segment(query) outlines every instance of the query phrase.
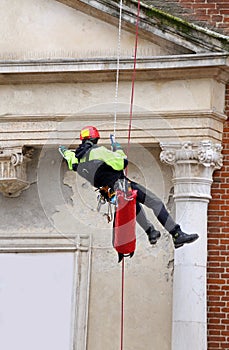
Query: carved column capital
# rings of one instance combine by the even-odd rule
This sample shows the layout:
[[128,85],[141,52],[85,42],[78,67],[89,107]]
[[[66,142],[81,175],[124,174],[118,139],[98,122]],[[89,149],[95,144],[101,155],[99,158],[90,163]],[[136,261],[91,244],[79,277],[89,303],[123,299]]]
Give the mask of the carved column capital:
[[27,181],[26,166],[27,163],[30,159],[32,155],[32,149],[24,149],[21,147],[15,147],[13,148],[0,148],[0,191],[4,196],[11,197],[16,197],[20,195],[21,191],[27,189],[29,186],[29,182]]
[[201,141],[197,144],[190,141],[182,143],[162,143],[161,146],[162,151],[160,155],[161,161],[171,165],[176,165],[176,163],[183,163],[181,162],[188,163],[186,162],[197,163],[203,165],[207,167],[212,167],[215,169],[221,168],[222,164],[222,153],[221,155],[222,147],[220,144],[214,144],[210,141],[206,140],[207,141]]
[[199,163],[207,167],[213,167],[213,170],[222,168],[223,163],[223,156],[221,152],[222,148],[221,144],[214,144],[210,141],[201,141],[198,148],[198,159]]
[[197,198],[200,200],[204,200],[208,201],[211,197],[210,192],[212,181],[212,175],[215,169],[219,169],[222,165],[222,156],[221,151],[223,147],[219,144],[214,144],[210,141],[206,140],[195,143],[190,141],[182,143],[165,143],[161,144],[162,151],[160,157],[161,161],[174,167],[173,168],[174,196],[175,200],[189,198]]

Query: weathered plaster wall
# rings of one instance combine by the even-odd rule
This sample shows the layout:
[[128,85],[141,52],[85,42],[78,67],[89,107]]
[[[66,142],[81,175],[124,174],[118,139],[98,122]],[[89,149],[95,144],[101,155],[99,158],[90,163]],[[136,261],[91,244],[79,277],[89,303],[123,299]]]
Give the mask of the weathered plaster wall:
[[[88,234],[92,235],[92,263],[89,314],[88,349],[98,350],[102,348],[111,350],[117,348],[119,343],[120,315],[120,299],[121,267],[117,262],[117,255],[111,245],[112,223],[108,224],[103,214],[106,210],[102,208],[101,212],[97,214],[97,193],[73,172],[68,171],[57,150],[43,147],[43,150],[35,150],[32,161],[28,164],[28,178],[31,183],[30,188],[22,193],[19,198],[6,198],[0,195],[0,204],[1,208],[0,217],[1,222],[0,235],[23,234],[29,233],[35,236],[44,233],[65,235],[71,233]],[[170,350],[172,294],[173,252],[171,237],[165,232],[156,247],[151,247],[144,232],[138,227],[137,234],[137,248],[134,257],[126,262],[125,340],[127,348],[142,349],[152,349],[152,343],[155,349]],[[130,158],[129,177],[145,185],[167,202],[171,185],[171,174],[158,161],[159,149],[146,150],[140,146],[130,150]],[[154,215],[148,210],[147,210],[150,220],[155,221]],[[162,228],[157,223],[157,227]]]
[[[20,3],[16,0],[11,1],[11,7],[6,0],[2,0],[0,5],[0,9],[4,16],[0,24],[1,38],[1,52],[0,56],[4,58],[10,58],[15,57],[19,58],[28,57],[34,57],[35,52],[37,57],[69,57],[102,56],[116,56],[117,48],[117,40],[118,28],[116,32],[113,26],[100,20],[84,14],[69,7],[52,0],[21,0]],[[150,53],[154,55],[169,54],[165,50],[140,38],[139,41],[139,53]],[[134,48],[135,36],[123,30],[122,33],[122,54],[131,54]]]

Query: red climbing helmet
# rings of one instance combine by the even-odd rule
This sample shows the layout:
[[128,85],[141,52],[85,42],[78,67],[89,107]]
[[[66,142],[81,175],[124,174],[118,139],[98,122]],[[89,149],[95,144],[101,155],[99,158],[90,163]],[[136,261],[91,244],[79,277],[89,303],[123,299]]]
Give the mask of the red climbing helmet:
[[100,137],[99,131],[98,131],[96,127],[92,126],[86,126],[81,130],[80,135],[80,140],[93,139],[99,139]]

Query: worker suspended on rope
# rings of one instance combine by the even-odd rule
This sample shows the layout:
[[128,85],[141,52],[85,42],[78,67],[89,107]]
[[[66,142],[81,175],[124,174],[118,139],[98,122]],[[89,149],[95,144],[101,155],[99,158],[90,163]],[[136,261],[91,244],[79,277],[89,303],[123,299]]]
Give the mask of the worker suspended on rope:
[[[75,171],[97,188],[107,187],[113,191],[118,180],[126,178],[124,172],[128,162],[127,158],[119,143],[114,142],[112,146],[112,150],[108,150],[106,147],[97,145],[100,136],[99,131],[93,126],[86,126],[81,130],[80,135],[81,144],[75,151],[69,150],[63,146],[59,146],[59,150],[65,160],[67,161],[69,169]],[[179,248],[186,243],[191,243],[198,239],[198,233],[188,234],[182,231],[180,225],[175,222],[168,212],[162,201],[153,193],[141,185],[128,179],[132,189],[137,191],[136,204],[136,218],[137,222],[144,230],[148,237],[150,244],[156,244],[161,235],[159,231],[155,229],[153,225],[147,218],[141,203],[152,209],[157,219],[162,225],[172,236],[175,248]]]

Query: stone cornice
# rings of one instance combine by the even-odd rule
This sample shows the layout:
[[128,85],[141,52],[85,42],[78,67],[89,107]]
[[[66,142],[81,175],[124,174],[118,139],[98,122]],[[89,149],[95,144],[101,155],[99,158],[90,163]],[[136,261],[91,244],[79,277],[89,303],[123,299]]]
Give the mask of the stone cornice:
[[[37,146],[67,144],[75,147],[78,143],[78,135],[83,123],[92,123],[96,125],[100,125],[100,130],[103,143],[110,143],[108,136],[113,130],[114,115],[110,113],[91,114],[81,113],[79,114],[51,114],[29,115],[4,115],[0,116],[0,129],[1,147],[32,146]],[[168,111],[150,112],[144,111],[134,113],[133,117],[132,140],[132,144],[143,144],[146,146],[156,144],[160,142],[172,140],[185,140],[191,138],[197,140],[203,139],[203,137],[213,140],[216,142],[221,142],[222,135],[221,134],[222,125],[227,116],[210,110],[199,110],[197,111]],[[127,142],[127,132],[129,120],[129,112],[118,114],[117,134],[119,135],[119,141],[124,144]],[[199,123],[193,126],[193,119],[198,119]],[[150,124],[145,131],[145,126],[150,120]],[[214,122],[209,124],[209,120]]]
[[[28,114],[20,114],[16,115],[8,114],[0,115],[0,123],[8,122],[18,122],[27,121],[25,122],[54,121],[61,122],[65,120],[76,120],[94,120],[92,121],[101,120],[108,120],[110,117],[113,121],[114,114],[103,113],[95,114],[88,113],[66,114],[50,114],[38,114],[34,115]],[[226,114],[222,114],[212,110],[202,110],[192,111],[188,110],[174,111],[170,111],[164,110],[166,111],[147,112],[149,111],[137,112],[133,113],[133,120],[145,119],[149,119],[164,118],[168,119],[173,118],[191,118],[195,117],[202,118],[210,117],[224,122],[227,118]],[[129,120],[129,113],[118,113],[119,120]],[[50,127],[50,131],[52,130]]]
[[[77,59],[52,59],[25,60],[0,60],[0,84],[19,83],[77,82],[113,81],[115,78],[115,74],[117,67],[117,58],[99,58]],[[159,56],[140,58],[137,59],[136,72],[136,80],[172,79],[193,78],[210,77],[225,82],[229,81],[229,54],[224,53],[211,53],[211,54]],[[120,80],[131,80],[133,69],[133,58],[120,58]]]

